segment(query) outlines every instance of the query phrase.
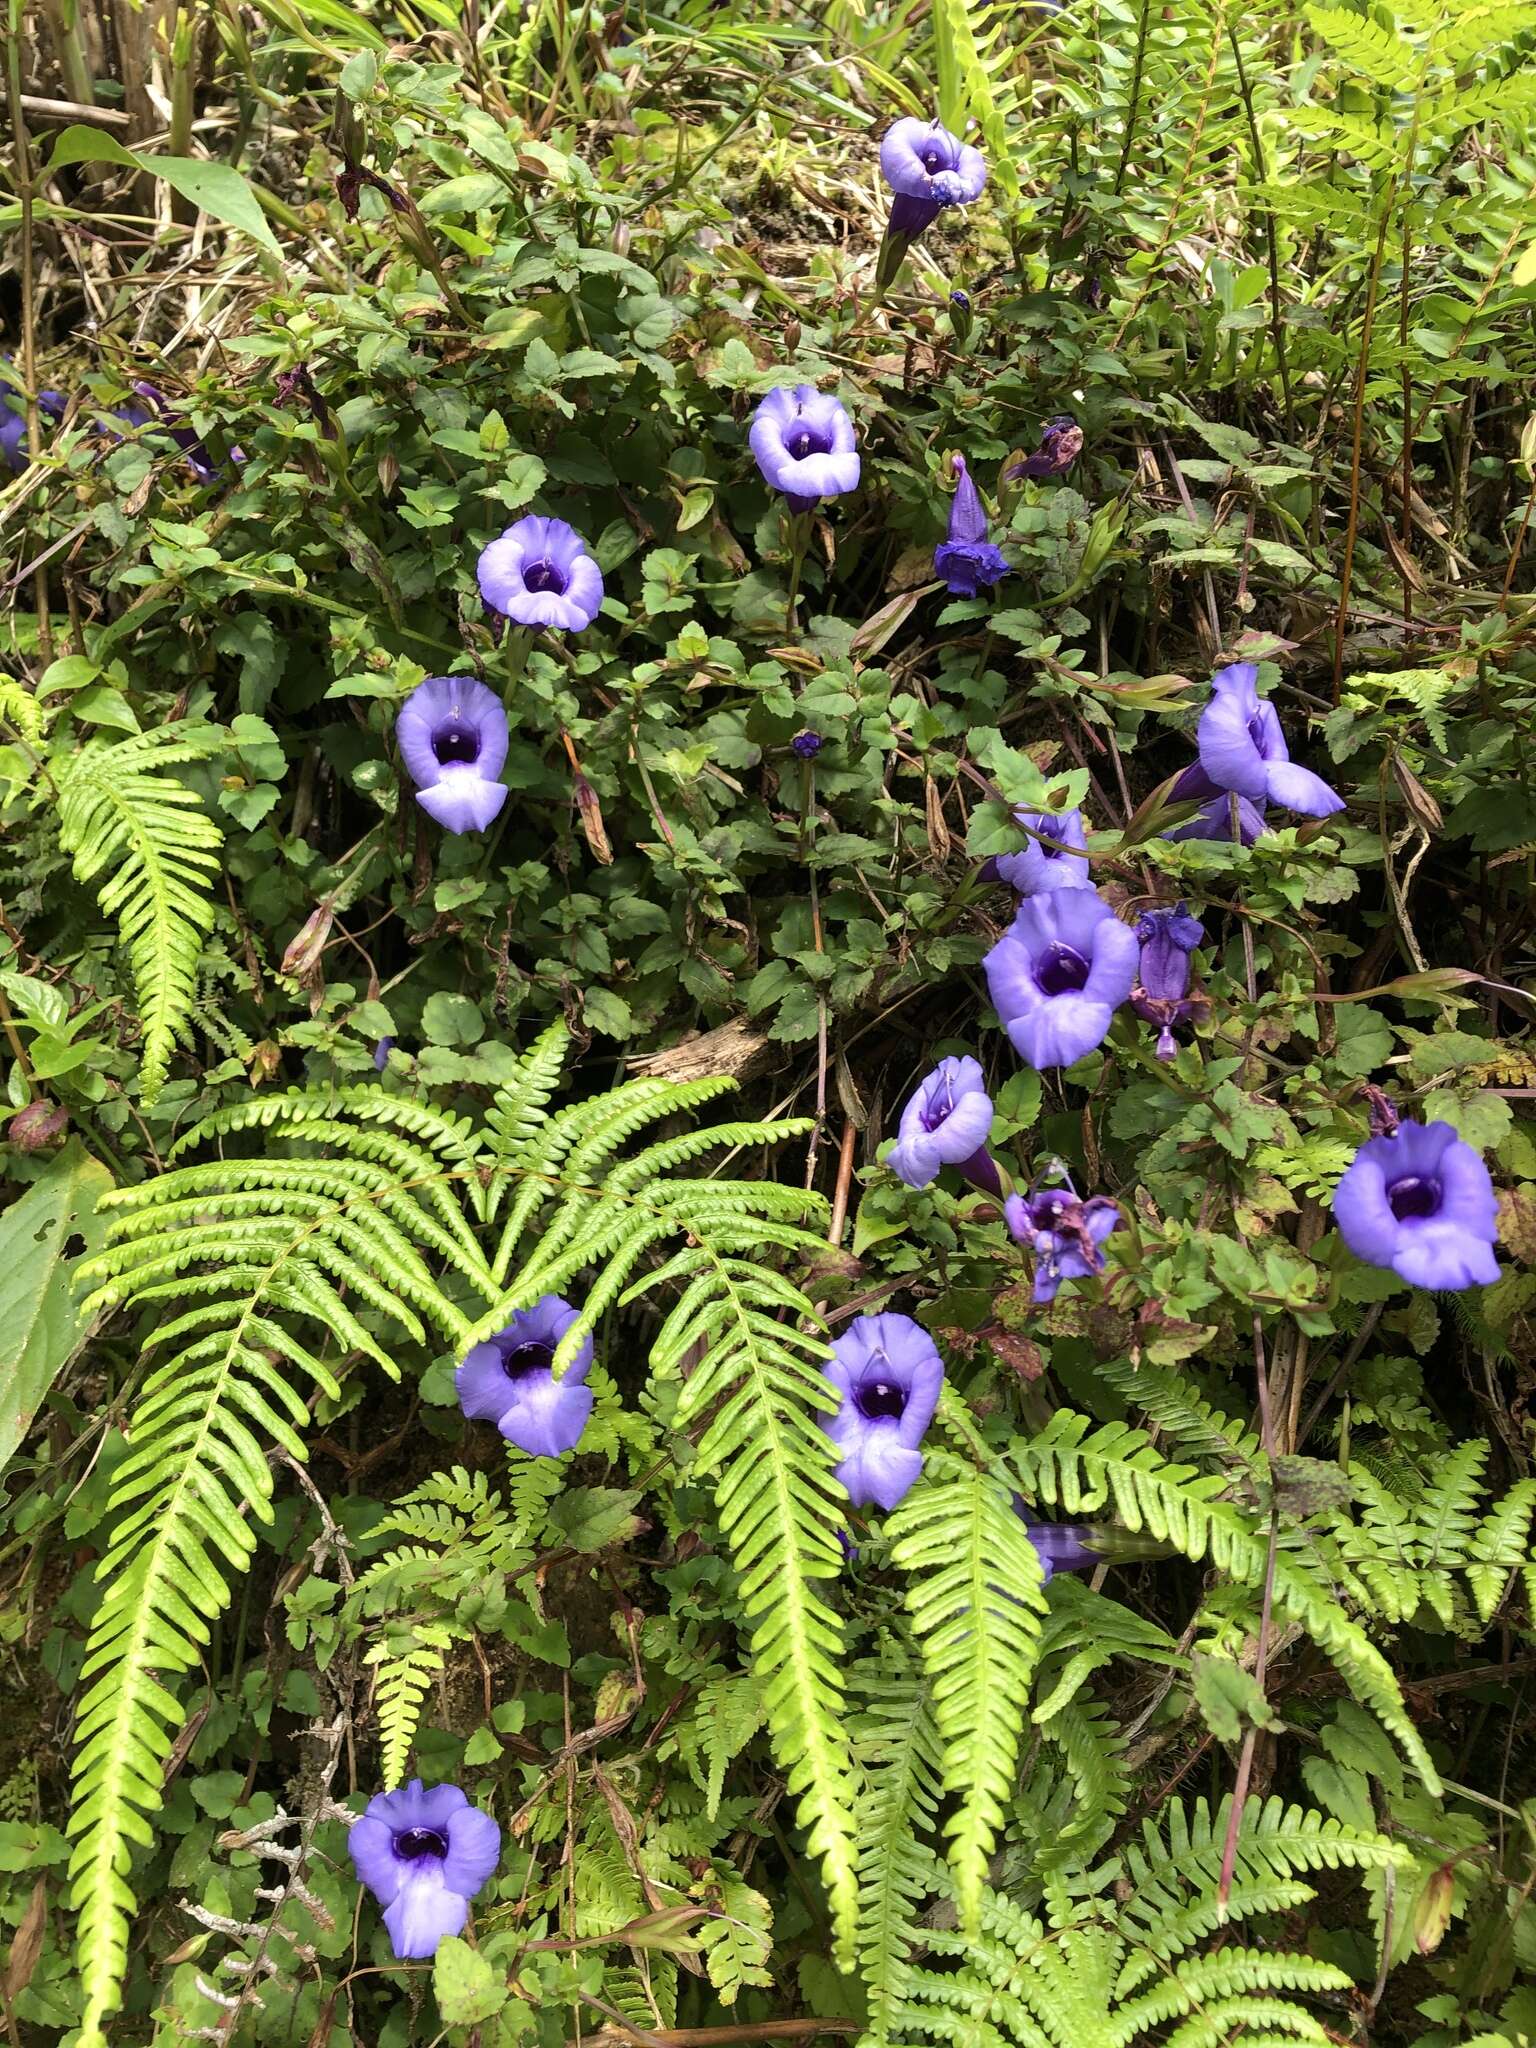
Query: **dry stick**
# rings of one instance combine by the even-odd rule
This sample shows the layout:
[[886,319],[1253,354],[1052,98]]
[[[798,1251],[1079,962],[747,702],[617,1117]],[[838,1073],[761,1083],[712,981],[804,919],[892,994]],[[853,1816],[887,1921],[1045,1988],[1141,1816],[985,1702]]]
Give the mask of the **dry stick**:
[[[35,191],[32,156],[25,114],[21,102],[19,0],[10,0],[6,38],[6,87],[15,151],[14,177],[21,218],[21,352],[29,458],[35,462],[42,448],[38,399],[35,345],[35,284],[33,235]],[[34,581],[39,656],[45,664],[52,662],[53,648],[46,568],[37,566]]]
[[1364,408],[1372,334],[1387,233],[1397,184],[1394,176],[1385,196],[1378,235],[1369,275],[1353,401],[1350,494],[1349,509],[1334,638],[1333,705],[1337,707],[1341,694],[1344,638],[1359,522]]

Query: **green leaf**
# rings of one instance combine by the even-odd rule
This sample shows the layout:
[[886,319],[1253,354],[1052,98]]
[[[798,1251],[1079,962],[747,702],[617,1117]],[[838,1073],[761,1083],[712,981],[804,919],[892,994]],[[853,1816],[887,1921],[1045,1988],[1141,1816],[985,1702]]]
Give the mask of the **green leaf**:
[[1192,1660],[1195,1699],[1210,1731],[1222,1743],[1237,1743],[1249,1727],[1274,1730],[1281,1725],[1252,1673],[1226,1657],[1196,1653]]
[[550,1504],[547,1517],[569,1546],[582,1553],[596,1552],[632,1537],[641,1525],[633,1510],[640,1496],[634,1491],[596,1487],[567,1489]]
[[487,1958],[458,1937],[447,1937],[438,1945],[433,1964],[433,1990],[444,2024],[451,2026],[473,2026],[496,2015],[510,1996],[504,1975],[496,1970]]
[[178,157],[151,157],[128,151],[102,131],[77,123],[64,129],[56,140],[49,162],[50,170],[81,162],[104,162],[139,171],[161,179],[202,211],[249,236],[276,265],[282,262],[282,251],[250,184],[238,170],[221,162]]
[[73,1299],[66,1250],[73,1232],[82,1234],[90,1251],[98,1246],[103,1230],[96,1217],[97,1203],[113,1182],[108,1170],[71,1139],[39,1179],[0,1218],[0,1442],[0,1469],[15,1451],[53,1380],[76,1352],[89,1327]]

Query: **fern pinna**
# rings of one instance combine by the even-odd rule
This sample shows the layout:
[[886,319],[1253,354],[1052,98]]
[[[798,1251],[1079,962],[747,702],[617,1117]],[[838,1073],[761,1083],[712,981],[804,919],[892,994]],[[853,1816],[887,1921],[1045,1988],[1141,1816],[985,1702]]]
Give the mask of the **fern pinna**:
[[[979,1897],[980,1925],[970,1936],[935,1927],[924,1939],[932,1959],[903,1964],[895,1992],[894,2039],[969,2043],[971,2048],[1125,2048],[1154,2039],[1183,2048],[1223,2048],[1228,2042],[1325,2044],[1332,2036],[1311,2002],[1343,2003],[1356,1987],[1345,1971],[1309,1955],[1235,1943],[1224,1925],[1305,1902],[1313,1893],[1304,1875],[1321,1869],[1374,1872],[1407,1861],[1406,1851],[1378,1836],[1274,1800],[1252,1800],[1244,1810],[1238,1878],[1224,1913],[1215,1900],[1230,1808],[1166,1801],[1119,1855],[1073,1882],[1047,1877],[1032,1908],[987,1889]],[[934,1887],[945,1893],[949,1882],[936,1869]]]
[[91,743],[57,766],[57,792],[61,839],[82,882],[100,881],[101,906],[116,918],[131,968],[144,1033],[142,1075],[145,1102],[152,1103],[164,1081],[177,1043],[185,1034],[194,1003],[200,953],[214,920],[211,885],[218,872],[223,835],[194,792],[167,771],[225,749],[230,737],[224,728],[186,719],[112,744]]
[[[119,1469],[80,1706],[71,1869],[90,2042],[119,2000],[135,1897],[127,1879],[134,1846],[147,1843],[173,1735],[187,1707],[178,1682],[193,1668],[256,1545],[250,1522],[271,1519],[271,1458],[304,1458],[305,1395],[364,1365],[396,1373],[391,1347],[402,1340],[463,1350],[545,1292],[592,1273],[580,1320],[559,1347],[558,1372],[609,1306],[663,1289],[674,1297],[652,1352],[655,1371],[681,1379],[679,1425],[699,1427],[698,1463],[714,1477],[778,1753],[825,1876],[841,1945],[852,1944],[856,1889],[850,1770],[842,1706],[842,1622],[821,1588],[840,1568],[832,1450],[816,1419],[831,1403],[817,1366],[825,1351],[811,1302],[764,1261],[772,1251],[803,1261],[822,1245],[823,1202],[771,1181],[684,1177],[711,1149],[771,1146],[806,1129],[802,1121],[724,1123],[625,1148],[646,1129],[727,1092],[728,1080],[628,1082],[604,1098],[547,1110],[567,1045],[558,1025],[542,1035],[499,1094],[484,1127],[364,1088],[252,1100],[187,1132],[160,1178],[111,1197],[107,1244],[86,1270],[93,1309],[135,1312],[154,1360],[127,1429],[132,1449]],[[422,1632],[400,1650],[391,1715],[403,1726],[438,1644]]]

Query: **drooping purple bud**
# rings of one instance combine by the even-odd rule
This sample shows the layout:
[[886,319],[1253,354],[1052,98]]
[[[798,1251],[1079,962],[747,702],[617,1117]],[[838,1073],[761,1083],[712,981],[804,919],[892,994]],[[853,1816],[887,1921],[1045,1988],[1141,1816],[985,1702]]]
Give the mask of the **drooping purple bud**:
[[287,406],[301,401],[310,411],[325,438],[338,439],[338,429],[327,403],[317,386],[307,365],[299,364],[292,369],[279,373],[274,381],[274,391],[278,403]]
[[61,1137],[69,1122],[69,1112],[62,1106],[41,1097],[23,1106],[10,1120],[6,1130],[7,1139],[20,1153],[33,1154],[49,1149]]
[[806,728],[795,734],[790,743],[791,749],[800,759],[808,761],[814,759],[819,753],[823,744],[823,737],[814,730]]
[[952,594],[974,597],[982,586],[990,587],[1006,575],[1008,566],[1000,550],[989,542],[986,512],[962,454],[953,456],[953,468],[957,481],[950,508],[947,540],[936,548],[934,558],[935,574],[943,579]]
[[373,1062],[377,1071],[382,1072],[386,1070],[390,1054],[396,1042],[393,1037],[383,1036],[377,1042],[373,1057]]
[[1155,908],[1143,914],[1135,930],[1141,948],[1137,986],[1132,993],[1132,1005],[1143,1018],[1161,1027],[1155,1049],[1159,1060],[1172,1061],[1178,1052],[1173,1026],[1181,1021],[1202,1021],[1209,1012],[1209,1001],[1202,994],[1188,995],[1191,956],[1204,938],[1203,928],[1181,902],[1174,908]]
[[1022,460],[1007,466],[1001,480],[1006,483],[1028,478],[1037,480],[1064,474],[1071,468],[1081,452],[1084,442],[1084,432],[1072,414],[1062,414],[1046,422],[1036,451]]

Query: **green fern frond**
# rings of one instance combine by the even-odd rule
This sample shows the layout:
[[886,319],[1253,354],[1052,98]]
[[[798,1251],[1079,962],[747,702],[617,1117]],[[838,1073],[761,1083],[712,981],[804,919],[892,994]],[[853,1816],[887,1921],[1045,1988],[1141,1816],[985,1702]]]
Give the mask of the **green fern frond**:
[[942,1793],[942,1748],[927,1693],[915,1669],[867,1663],[857,1668],[853,1680],[864,1706],[855,1727],[856,1753],[863,1783],[857,1810],[859,1849],[859,1965],[868,1990],[868,2048],[888,2048],[894,2037],[907,1963],[915,1938],[913,1923],[919,1903],[932,1888],[936,1860],[925,1840],[931,1833]]
[[167,771],[222,749],[224,730],[182,720],[113,744],[90,743],[56,769],[61,839],[82,884],[106,876],[98,892],[103,910],[116,919],[136,989],[144,1035],[142,1081],[145,1102],[153,1102],[164,1081],[177,1043],[184,1038],[194,1005],[201,944],[214,923],[211,881],[217,875],[223,836],[195,793]]
[[1473,1534],[1466,1571],[1480,1618],[1486,1624],[1491,1620],[1507,1590],[1511,1572],[1530,1563],[1530,1533],[1533,1514],[1536,1510],[1536,1480],[1522,1479],[1485,1515]]
[[393,1629],[366,1654],[365,1663],[377,1669],[374,1697],[379,1726],[381,1784],[387,1792],[403,1783],[424,1699],[442,1668],[445,1654],[454,1640],[450,1629],[425,1622],[409,1629]]
[[998,81],[1014,47],[1000,20],[983,43],[977,40],[973,13],[962,0],[934,0],[933,25],[940,119],[954,134],[964,136],[967,114],[975,116],[987,146],[989,168],[1007,198],[1017,204],[1021,189],[1007,113],[998,92]]
[[929,1689],[941,1744],[944,1789],[958,1801],[946,1828],[962,1926],[975,1928],[986,1867],[1012,1787],[1045,1609],[1042,1568],[1007,1485],[946,1452],[929,1452],[923,1475],[886,1524],[894,1561],[908,1573],[906,1598]]
[[[1108,1508],[1117,1522],[1131,1530],[1146,1530],[1197,1562],[1207,1558],[1219,1570],[1249,1587],[1262,1587],[1267,1567],[1267,1536],[1257,1517],[1224,1498],[1225,1478],[1165,1461],[1141,1431],[1114,1422],[1095,1430],[1087,1419],[1062,1409],[1033,1441],[1015,1445],[1010,1456],[1026,1496],[1086,1517]],[[1391,1730],[1431,1790],[1439,1790],[1438,1774],[1408,1713],[1390,1664],[1293,1552],[1282,1550],[1275,1561],[1274,1595],[1277,1612],[1300,1624],[1336,1665],[1354,1692]]]

